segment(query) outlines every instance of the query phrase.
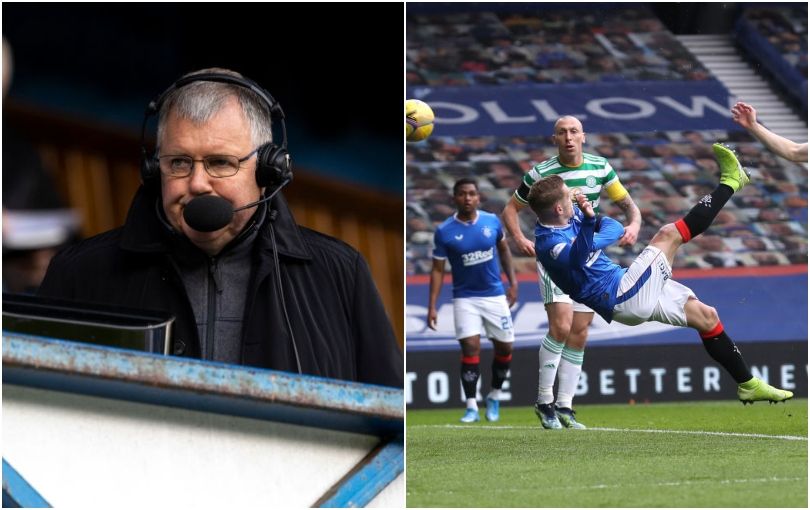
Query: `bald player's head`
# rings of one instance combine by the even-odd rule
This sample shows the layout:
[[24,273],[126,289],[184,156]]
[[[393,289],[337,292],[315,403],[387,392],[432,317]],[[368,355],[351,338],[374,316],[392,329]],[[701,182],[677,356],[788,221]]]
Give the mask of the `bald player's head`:
[[554,127],[554,133],[556,134],[558,128],[561,124],[568,125],[572,123],[578,127],[580,131],[584,133],[583,127],[580,121],[574,116],[567,115],[561,117],[555,122]]
[[583,127],[581,123],[576,117],[570,116],[563,116],[556,121],[554,127],[554,132],[552,139],[558,149],[560,161],[567,166],[578,166],[583,163],[582,148],[585,141],[585,135]]

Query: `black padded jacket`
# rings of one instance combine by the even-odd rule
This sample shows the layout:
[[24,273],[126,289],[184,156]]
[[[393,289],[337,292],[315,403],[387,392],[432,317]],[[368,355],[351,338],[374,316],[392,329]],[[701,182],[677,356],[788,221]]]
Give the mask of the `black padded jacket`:
[[[313,375],[403,388],[403,359],[391,326],[365,260],[356,250],[340,240],[297,225],[283,197],[279,194],[271,203],[280,267],[283,290],[303,373]],[[172,351],[175,355],[200,358],[200,346],[193,312],[183,284],[172,262],[171,251],[176,244],[156,213],[156,195],[142,187],[133,200],[124,226],[95,236],[62,251],[52,260],[39,291],[40,295],[93,303],[103,303],[136,308],[166,311],[177,317],[172,334]],[[241,364],[284,371],[297,371],[291,338],[277,297],[269,218],[261,224],[252,249],[252,267],[244,313],[241,343]]]

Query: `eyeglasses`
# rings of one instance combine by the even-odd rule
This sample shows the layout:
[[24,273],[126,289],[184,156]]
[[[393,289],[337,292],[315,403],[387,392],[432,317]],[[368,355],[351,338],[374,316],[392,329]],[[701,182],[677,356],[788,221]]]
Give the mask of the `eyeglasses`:
[[189,156],[181,155],[166,155],[158,157],[161,173],[166,176],[180,178],[190,176],[195,162],[203,162],[205,170],[211,177],[218,178],[223,178],[233,176],[239,171],[241,164],[252,157],[258,151],[258,147],[241,159],[236,156],[224,155],[215,155],[207,156],[200,160],[193,159]]

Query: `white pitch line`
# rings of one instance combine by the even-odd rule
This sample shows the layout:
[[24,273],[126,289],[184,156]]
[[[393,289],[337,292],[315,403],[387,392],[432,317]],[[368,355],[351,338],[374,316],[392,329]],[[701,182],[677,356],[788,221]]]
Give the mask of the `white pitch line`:
[[[584,431],[624,432],[655,433],[692,435],[701,435],[772,439],[777,439],[797,441],[808,441],[808,437],[802,436],[776,435],[709,431],[670,430],[660,429],[631,429],[609,428],[591,427]],[[441,425],[416,425],[408,427],[410,428],[439,428],[462,429],[481,429],[508,430],[512,429],[519,430],[543,430],[538,426],[520,426],[498,425],[467,425],[443,424]]]
[[706,435],[755,438],[776,439],[780,439],[798,441],[806,441],[809,439],[803,436],[775,435],[748,433],[721,432],[713,431],[688,431],[670,430],[648,429],[629,429],[607,428],[601,428],[595,427],[585,430],[591,430],[613,432],[632,432],[655,433],[692,434],[690,435]]
[[[776,476],[751,479],[735,479],[713,480],[686,480],[662,482],[644,483],[633,483],[628,485],[622,484],[598,484],[587,486],[575,486],[573,485],[557,487],[556,490],[606,490],[643,487],[673,487],[693,485],[710,485],[717,484],[726,485],[730,484],[751,483],[786,482],[802,482],[807,480],[807,477],[774,477]],[[501,492],[524,492],[518,489],[513,491],[507,490],[501,490]]]
[[[637,489],[641,487],[673,487],[699,485],[711,485],[716,484],[727,485],[732,484],[781,482],[785,483],[800,482],[805,482],[808,477],[778,477],[774,476],[754,479],[696,480],[667,481],[646,483],[633,482],[632,484],[605,484],[556,486],[554,490],[561,491],[606,490],[625,489],[630,488]],[[498,487],[487,489],[490,494],[508,493],[513,494],[532,492],[537,490],[529,488]],[[439,494],[446,495],[455,495],[456,491],[449,490],[427,491],[425,494],[435,495]],[[412,491],[407,491],[407,495],[412,495]]]

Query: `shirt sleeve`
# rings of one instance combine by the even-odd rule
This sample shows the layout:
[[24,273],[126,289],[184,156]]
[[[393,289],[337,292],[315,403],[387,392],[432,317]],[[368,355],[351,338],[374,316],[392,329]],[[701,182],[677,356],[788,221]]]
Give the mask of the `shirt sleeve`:
[[596,220],[594,217],[583,217],[581,224],[581,228],[571,246],[571,252],[569,258],[569,267],[576,268],[585,266],[592,252],[596,249],[594,246],[594,232]]
[[433,258],[440,259],[446,259],[447,257],[446,251],[442,239],[441,234],[439,229],[437,229],[434,234]]
[[609,246],[621,238],[624,233],[624,228],[622,224],[612,218],[605,216],[600,216],[598,220],[599,225],[598,230],[594,235],[593,240],[593,249],[600,249]]
[[605,166],[608,172],[604,179],[603,184],[604,189],[606,190],[611,201],[617,202],[625,198],[629,194],[620,181],[618,175],[608,161]]
[[526,176],[524,176],[524,180],[515,192],[514,196],[518,202],[525,205],[528,204],[528,196],[530,189],[531,185],[527,185],[525,181],[526,181]]
[[542,241],[538,239],[535,246],[536,256],[542,265],[549,270],[554,268],[558,268],[567,270],[569,266],[569,260],[571,252],[571,243],[566,237],[558,233],[554,233],[545,237]]
[[518,202],[524,205],[528,205],[528,196],[531,187],[541,176],[535,168],[531,168],[523,177],[520,185],[513,195]]

